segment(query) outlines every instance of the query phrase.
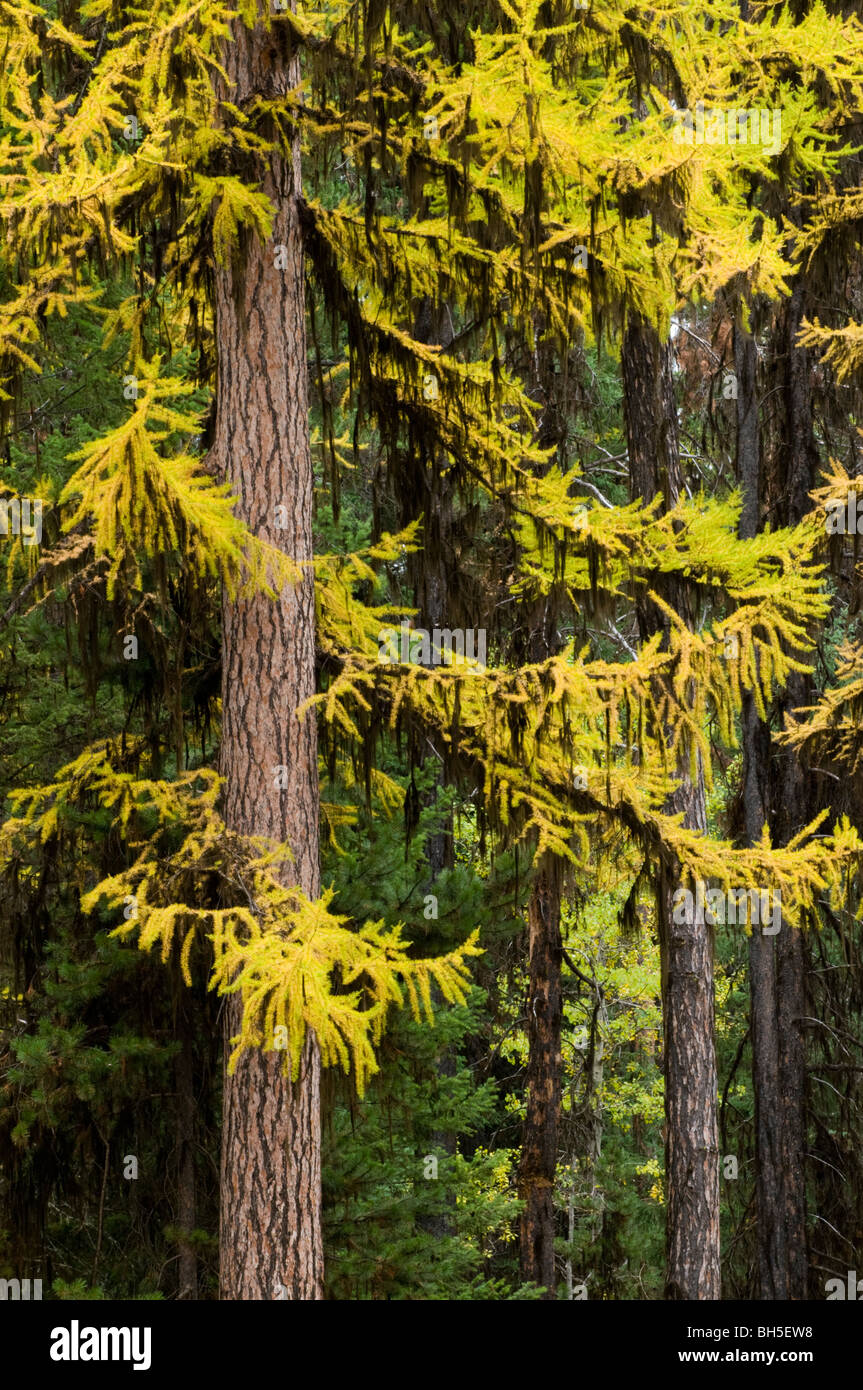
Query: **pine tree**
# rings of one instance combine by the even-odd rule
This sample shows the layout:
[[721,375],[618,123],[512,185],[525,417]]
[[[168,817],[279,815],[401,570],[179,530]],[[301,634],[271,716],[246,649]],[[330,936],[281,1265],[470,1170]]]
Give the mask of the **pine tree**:
[[[272,601],[263,595],[226,601],[223,620],[221,772],[225,780],[225,825],[241,834],[262,836],[290,847],[290,865],[284,860],[285,886],[297,884],[310,899],[319,893],[317,750],[314,718],[299,719],[299,707],[314,693],[315,647],[312,554],[312,479],[306,383],[305,286],[299,215],[299,136],[294,134],[288,147],[256,158],[243,171],[244,181],[263,190],[274,210],[269,241],[253,234],[243,248],[231,248],[215,273],[216,422],[211,458],[220,476],[229,479],[238,498],[237,513],[254,533],[285,552],[302,570],[302,578]],[[225,1081],[222,1152],[221,1257],[223,1298],[274,1298],[284,1287],[291,1298],[321,1298],[323,1277],[320,1202],[320,1052],[313,1030],[307,1031],[296,1081],[285,1075],[277,1052],[249,1051]],[[299,84],[299,63],[283,29],[273,31],[262,16],[250,31],[242,19],[234,21],[224,50],[227,81],[218,93],[219,101],[243,110],[257,100],[278,101]],[[225,1009],[228,1040],[241,1032],[242,999],[235,996]]]
[[[709,926],[702,921],[680,922],[674,914],[675,895],[682,886],[675,866],[663,866],[657,887],[656,907],[662,955],[666,1114],[667,1253],[666,1258],[666,1298],[720,1298],[719,1205],[719,1161],[716,1110],[717,1086],[714,1040],[713,944]],[[683,485],[670,344],[662,344],[655,328],[636,316],[626,329],[621,349],[631,493],[643,503],[661,496],[667,510],[677,505]],[[703,835],[707,828],[703,767],[699,756],[693,772],[684,758],[677,767],[679,785],[666,802],[667,813],[682,815],[684,826]],[[669,617],[645,599],[637,604],[638,629],[642,644],[658,633],[667,641]],[[689,629],[693,626],[692,604],[682,585],[673,585],[667,599]]]
[[[178,979],[204,978],[225,997],[229,1043],[223,1157],[223,1291],[226,1297],[321,1296],[319,1072],[341,1066],[361,1095],[378,1068],[391,1006],[409,1002],[417,1019],[464,1000],[476,935],[460,935],[441,957],[420,955],[398,913],[363,920],[318,877],[319,814],[332,836],[352,813],[343,796],[320,802],[319,777],[363,787],[367,808],[403,802],[408,841],[428,791],[419,769],[431,746],[447,785],[462,795],[483,861],[530,860],[528,972],[521,977],[531,1013],[522,1171],[524,1272],[553,1296],[564,1027],[564,954],[583,930],[565,900],[600,893],[614,857],[625,927],[657,922],[667,954],[668,1296],[718,1294],[709,942],[704,922],[682,942],[668,928],[671,895],[689,884],[780,886],[789,940],[825,896],[838,907],[859,849],[856,827],[806,814],[793,829],[754,813],[743,845],[707,834],[698,788],[710,789],[717,758],[767,720],[772,701],[807,678],[816,627],[830,609],[819,562],[824,538],[801,502],[778,529],[752,525],[752,494],[708,496],[681,469],[667,344],[672,313],[736,285],[745,299],[779,302],[796,267],[785,224],[751,199],[754,183],[771,190],[775,155],[674,142],[675,113],[701,99],[740,104],[734,56],[746,48],[746,101],[775,90],[795,128],[788,166],[829,182],[824,113],[788,74],[829,75],[838,54],[860,54],[859,25],[813,12],[741,20],[732,4],[691,15],[665,4],[635,18],[622,3],[564,17],[534,3],[446,8],[450,32],[409,7],[278,10],[207,3],[181,15],[162,3],[127,21],[96,0],[67,28],[38,7],[13,14],[3,100],[4,239],[1,358],[8,420],[41,365],[40,332],[64,311],[103,323],[125,409],[54,459],[46,528],[52,548],[37,561],[22,534],[9,549],[10,622],[31,603],[63,603],[93,692],[108,688],[100,667],[131,634],[146,650],[154,681],[62,752],[11,779],[0,853],[5,882],[30,903],[50,862],[61,862],[81,931],[89,919],[160,953]],[[590,361],[616,374],[620,347],[627,485],[585,465]],[[432,626],[487,625],[490,665],[423,648],[387,659],[382,630],[408,623],[406,597]],[[328,549],[313,538],[315,488],[329,499],[335,526],[344,480],[360,466],[372,473],[369,533]],[[191,1174],[180,1164],[182,1291],[193,1288]],[[188,1071],[177,1062],[177,1137],[188,1149]],[[687,1153],[700,1165],[695,1217],[682,1192]],[[857,91],[859,58],[842,59],[842,98]],[[692,1036],[700,1084],[690,1088],[680,1052]],[[447,334],[423,331],[418,305],[451,321]],[[315,435],[308,435],[307,352],[314,363]],[[334,361],[325,363],[320,331],[329,317]],[[318,300],[304,324],[305,279]]]

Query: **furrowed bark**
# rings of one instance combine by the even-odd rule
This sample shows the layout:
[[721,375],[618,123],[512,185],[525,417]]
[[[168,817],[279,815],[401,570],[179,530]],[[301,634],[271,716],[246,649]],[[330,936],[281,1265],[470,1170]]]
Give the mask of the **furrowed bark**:
[[[238,510],[252,531],[299,561],[312,560],[313,479],[308,430],[303,250],[297,202],[300,192],[299,141],[294,141],[291,159],[275,153],[248,172],[263,187],[277,212],[268,245],[253,237],[233,264],[216,268],[215,289],[218,360],[214,457],[240,497]],[[221,1295],[223,1299],[314,1299],[322,1297],[320,1134],[320,1052],[315,1036],[307,1035],[296,1083],[283,1075],[281,1052],[248,1051],[225,1080],[221,1188]],[[223,602],[222,771],[225,781],[225,818],[231,829],[288,843],[294,857],[289,877],[312,897],[319,891],[317,742],[314,718],[297,719],[297,707],[314,692],[315,637],[313,579],[310,569],[306,578],[273,601],[265,597]],[[224,60],[233,84],[226,97],[240,106],[253,97],[278,98],[297,86],[300,66],[282,26],[246,28],[235,20]],[[240,1031],[241,1003],[232,995],[226,1005],[226,1040]],[[276,507],[285,508],[286,526],[276,526]],[[283,768],[284,787],[277,787],[276,768]]]
[[[557,1299],[558,1273],[555,1261],[556,1216],[554,1203],[555,1185],[560,1148],[560,1119],[562,1084],[562,973],[563,949],[561,911],[565,879],[561,859],[549,853],[535,856],[528,910],[528,986],[526,1003],[528,1054],[525,1083],[526,1105],[516,1191],[524,1204],[520,1222],[520,1267],[523,1279],[544,1286],[544,1300]],[[515,665],[541,663],[561,649],[558,621],[564,593],[556,584],[550,590],[527,600],[521,607],[513,638],[512,657]],[[540,348],[544,325],[541,314],[535,318],[534,385],[538,395],[547,402],[554,399],[557,367],[554,350]],[[543,448],[559,447],[564,437],[556,410],[548,410],[539,418],[537,441]],[[572,1285],[571,1265],[564,1264],[561,1270],[569,1293]],[[539,208],[539,171],[535,168],[534,205]]]
[[525,1203],[520,1219],[520,1260],[523,1279],[545,1286],[545,1300],[557,1297],[554,1249],[555,1222],[553,1201],[558,1149],[557,1136],[561,1094],[562,1048],[562,946],[560,926],[561,895],[558,865],[548,856],[537,866],[528,907],[529,935],[529,958],[527,1103],[518,1176],[518,1197]]
[[[656,897],[661,952],[665,1081],[666,1261],[665,1299],[711,1300],[720,1298],[719,1165],[714,1020],[713,943],[709,926],[696,922],[679,925],[673,922],[673,897],[679,883],[675,866],[662,868]],[[661,493],[667,509],[676,505],[682,485],[671,345],[662,343],[654,326],[633,314],[625,332],[621,355],[632,497],[648,502]],[[687,766],[678,767],[680,786],[664,808],[670,813],[682,812],[687,828],[705,831],[706,807],[702,772],[693,784]],[[637,611],[641,641],[666,628],[668,622],[648,600],[638,600]],[[684,592],[670,585],[665,596],[686,621],[692,622]]]
[[[807,1297],[808,1266],[805,1179],[805,1056],[799,1021],[805,1014],[805,956],[802,935],[783,920],[776,936],[753,932],[749,946],[753,1085],[755,1096],[756,1192],[759,1293],[763,1300],[799,1300]],[[785,422],[782,475],[767,476],[760,444],[756,378],[757,354],[754,338],[737,323],[735,329],[735,371],[738,383],[738,471],[744,498],[739,531],[744,540],[758,534],[763,495],[771,494],[779,511],[774,524],[795,524],[809,509],[808,493],[814,482],[817,454],[812,434],[807,355],[793,345],[802,315],[799,285],[777,319],[779,353],[784,359],[783,405]],[[746,696],[743,707],[744,791],[744,827],[747,843],[757,842],[767,822],[774,845],[785,845],[805,820],[809,793],[798,759],[774,756],[769,727],[758,716],[752,697]],[[781,698],[779,715],[809,702],[807,677],[794,674]]]
[[[180,1233],[192,1232],[196,1224],[195,1133],[195,1102],[193,1056],[194,1035],[180,999],[178,1030],[181,1047],[175,1062],[175,1080],[177,1096],[178,1225]],[[183,1239],[181,1234],[179,1246],[178,1300],[196,1300],[198,1295],[197,1258],[194,1245]]]

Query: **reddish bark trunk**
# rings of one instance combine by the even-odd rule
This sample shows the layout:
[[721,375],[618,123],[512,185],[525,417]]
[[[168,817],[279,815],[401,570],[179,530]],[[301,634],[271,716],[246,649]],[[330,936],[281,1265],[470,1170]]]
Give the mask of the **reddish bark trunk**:
[[550,861],[538,865],[529,903],[529,977],[527,1103],[518,1176],[518,1196],[525,1203],[520,1220],[520,1252],[522,1278],[544,1286],[546,1299],[556,1298],[554,1246],[555,1229],[553,1199],[558,1150],[557,1135],[561,1093],[562,1049],[561,1037],[562,1023],[560,896],[557,867]]
[[[277,154],[246,172],[249,179],[259,181],[277,211],[269,244],[251,238],[242,261],[216,270],[217,410],[214,457],[236,488],[240,513],[252,531],[302,562],[312,559],[313,479],[308,432],[304,265],[297,201],[300,191],[299,144],[294,142],[291,159]],[[221,1182],[221,1282],[223,1299],[321,1298],[320,1055],[316,1038],[308,1035],[296,1084],[282,1074],[280,1052],[249,1051],[225,1082]],[[288,843],[293,855],[291,878],[313,897],[319,891],[317,742],[314,718],[297,719],[297,707],[314,691],[315,647],[313,577],[272,600],[263,597],[224,603],[221,770],[225,778],[225,818],[231,829]],[[299,66],[282,27],[247,29],[236,20],[224,62],[234,84],[227,97],[240,106],[254,96],[275,99],[298,85]],[[240,1004],[233,996],[226,1006],[226,1038],[239,1032]],[[284,769],[284,787],[277,787],[276,768]]]
[[[713,946],[710,927],[705,924],[674,924],[672,906],[677,883],[675,865],[664,866],[656,902],[661,948],[665,1083],[666,1299],[712,1300],[720,1298],[719,1159],[714,1021]],[[634,315],[623,338],[622,365],[632,497],[648,502],[659,492],[669,509],[677,503],[682,484],[677,417],[669,344],[663,344],[653,326]],[[707,823],[703,776],[691,782],[687,762],[678,768],[680,786],[665,808],[671,814],[683,812],[686,827],[703,831]],[[667,621],[649,601],[637,604],[641,640],[667,628]],[[664,595],[687,622],[691,622],[685,591],[669,585]]]
[[[181,1233],[191,1232],[196,1224],[195,1133],[195,1104],[192,1031],[181,1000],[178,1029],[181,1047],[175,1062],[175,1078],[177,1095],[178,1225]],[[198,1295],[197,1258],[194,1245],[181,1238],[179,1247],[178,1300],[196,1300]]]
[[[778,935],[765,937],[753,931],[749,947],[753,1086],[755,1097],[756,1174],[759,1292],[762,1300],[798,1300],[807,1298],[808,1264],[805,1175],[806,1095],[805,1058],[800,1021],[805,1014],[805,958],[803,937],[783,920]],[[776,351],[782,388],[785,426],[782,442],[763,459],[759,434],[756,344],[738,323],[735,332],[735,368],[738,390],[738,433],[737,464],[744,501],[739,531],[742,538],[753,538],[759,531],[762,495],[773,499],[774,525],[794,525],[807,513],[819,457],[812,433],[812,410],[808,355],[794,344],[803,315],[800,286],[776,317]],[[769,726],[759,719],[751,696],[746,696],[743,709],[744,783],[743,808],[747,843],[757,843],[766,822],[774,845],[785,845],[808,819],[809,788],[798,759],[774,756]],[[811,687],[806,676],[793,675],[781,700],[779,712],[810,704]]]

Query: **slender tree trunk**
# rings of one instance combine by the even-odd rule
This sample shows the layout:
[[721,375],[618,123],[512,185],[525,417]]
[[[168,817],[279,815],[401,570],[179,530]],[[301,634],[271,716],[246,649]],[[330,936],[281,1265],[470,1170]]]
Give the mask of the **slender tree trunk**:
[[[755,1104],[756,1193],[759,1282],[761,1299],[786,1298],[788,1277],[787,1232],[780,1215],[784,1204],[780,1130],[781,1123],[775,939],[754,931],[749,943],[752,1069]],[[737,469],[744,498],[739,527],[740,538],[749,539],[758,533],[761,458],[758,425],[755,341],[738,322],[735,326],[735,373],[737,380]],[[757,713],[751,693],[743,697],[742,722],[744,761],[743,813],[746,842],[757,843],[769,815],[770,732]]]
[[[805,1013],[805,962],[803,937],[783,920],[776,936],[753,932],[750,941],[751,1034],[756,1137],[756,1193],[760,1298],[767,1300],[806,1299],[808,1272],[805,1179],[805,1057],[799,1021]],[[767,478],[761,457],[756,376],[757,354],[753,336],[735,324],[735,371],[737,379],[738,469],[744,500],[739,531],[742,538],[753,538],[759,530],[762,493],[771,493],[780,512],[774,524],[794,524],[807,512],[818,454],[812,436],[808,356],[793,345],[802,318],[800,286],[778,316],[776,353],[782,365],[784,420],[780,473]],[[743,711],[744,780],[744,826],[747,843],[756,843],[766,822],[775,845],[786,844],[804,821],[809,794],[798,759],[773,757],[769,727],[759,719],[751,696],[745,696]],[[807,678],[793,675],[779,704],[782,712],[809,703]]]
[[[591,1200],[594,1205],[595,1216],[591,1243],[595,1245],[601,1236],[604,1220],[605,1204],[604,1197],[599,1188],[598,1168],[601,1157],[604,1125],[603,1121],[602,1094],[604,1075],[604,1047],[608,1024],[608,1013],[602,989],[598,988],[596,994],[589,1082],[590,1128],[588,1156],[591,1172]],[[604,964],[604,950],[600,949],[600,964]]]
[[[804,1300],[808,1297],[809,1246],[807,1228],[806,1177],[806,1064],[802,1018],[812,1011],[806,1007],[808,950],[804,932],[783,922],[776,940],[777,970],[777,1008],[782,1117],[781,1161],[785,1176],[783,1217],[788,1239],[787,1299]],[[786,510],[779,515],[780,524],[797,525],[811,509],[810,495],[821,463],[813,428],[812,359],[810,352],[795,345],[803,317],[813,318],[813,305],[804,306],[804,282],[798,281],[789,300],[783,304],[778,314],[777,361],[783,385],[780,439],[771,454],[774,493],[786,500]],[[813,787],[797,757],[776,758],[773,829],[773,844],[786,845],[809,819]],[[812,703],[812,680],[807,674],[793,673],[784,692],[781,715]]]
[[[601,1157],[604,1127],[602,1093],[604,1074],[605,1042],[608,1024],[608,1013],[602,985],[594,976],[604,968],[606,953],[601,945],[593,970],[593,978],[582,977],[583,981],[591,986],[593,994],[592,1015],[587,1049],[582,1076],[583,1092],[579,1100],[574,1076],[572,1083],[569,1121],[573,1137],[568,1163],[570,1177],[568,1199],[568,1240],[571,1248],[575,1234],[575,1194],[577,1178],[582,1175],[590,1181],[590,1199],[594,1213],[592,1225],[591,1246],[596,1246],[602,1235],[605,1217],[605,1200],[599,1185],[598,1169]],[[565,1265],[567,1296],[572,1301],[574,1292],[574,1271],[570,1253]]]
[[[443,630],[454,626],[456,618],[450,606],[450,570],[454,558],[452,534],[453,518],[452,481],[447,475],[444,456],[439,455],[419,460],[409,479],[401,483],[400,512],[402,526],[419,519],[422,524],[422,550],[409,558],[409,572],[415,588],[414,602],[419,611],[419,621],[431,636],[435,628]],[[444,306],[435,306],[428,295],[418,302],[413,331],[418,342],[443,347],[450,340],[444,325],[450,320]],[[432,886],[439,873],[454,866],[452,817],[438,834],[427,837],[426,848]],[[444,765],[438,762],[437,788],[428,791],[425,805],[434,805],[439,789],[446,785]]]
[[[431,637],[435,628],[444,629],[451,626],[447,612],[448,584],[447,563],[450,541],[449,529],[452,517],[452,502],[448,482],[435,462],[429,461],[422,566],[419,576],[416,602],[422,620]],[[426,839],[426,852],[429,868],[429,881],[423,892],[434,893],[436,881],[442,872],[453,867],[453,823],[450,815],[443,828]],[[420,1224],[439,1239],[455,1234],[455,1223],[452,1215],[442,1212]],[[452,1156],[457,1152],[457,1138],[455,1132],[438,1130],[432,1133],[431,1144]],[[452,1049],[445,1049],[438,1057],[436,1067],[438,1076],[445,1080],[456,1075],[456,1059]],[[446,781],[443,763],[437,763],[436,786],[426,796],[426,804],[434,804]],[[432,994],[436,1006],[445,1003],[439,987],[434,984]],[[454,1212],[455,1200],[451,1194],[447,1204]]]
[[[195,1107],[192,1030],[181,997],[178,1016],[181,1048],[175,1063],[175,1079],[177,1094],[178,1200],[178,1226],[181,1233],[191,1232],[196,1226],[196,1193],[194,1140],[195,1128]],[[194,1245],[181,1239],[179,1249],[178,1300],[196,1300],[198,1295],[197,1272],[197,1259]]]
[[[661,871],[657,903],[661,951],[665,1080],[666,1260],[666,1298],[709,1300],[720,1298],[719,1165],[714,1020],[713,940],[707,924],[674,924],[672,906],[679,880],[674,865]],[[659,492],[669,509],[677,503],[682,483],[670,344],[662,344],[653,325],[633,315],[624,335],[621,360],[632,497],[648,502]],[[682,812],[686,827],[703,832],[707,828],[703,775],[692,782],[686,765],[678,768],[679,787],[666,806],[668,813]],[[643,600],[636,604],[641,641],[668,626],[654,606]],[[692,622],[684,590],[671,585],[665,596],[686,621]]]
[[[218,369],[214,455],[239,495],[239,511],[254,532],[302,562],[312,559],[313,480],[308,431],[303,255],[297,201],[300,190],[299,144],[295,140],[291,159],[276,154],[246,172],[262,184],[277,212],[269,245],[251,238],[241,262],[216,269]],[[221,1181],[221,1282],[223,1299],[321,1298],[320,1052],[313,1034],[306,1039],[297,1083],[282,1074],[281,1053],[249,1051],[225,1081]],[[312,717],[299,721],[296,708],[314,691],[315,644],[312,571],[275,601],[262,597],[224,603],[221,770],[225,778],[225,818],[231,829],[288,843],[293,855],[290,876],[310,896],[319,893],[317,733]],[[279,98],[298,84],[300,71],[283,26],[248,30],[236,20],[224,62],[234,85],[227,98],[240,106],[252,97]],[[226,1039],[240,1031],[240,1001],[232,995],[226,1006]]]
[[[415,470],[402,481],[399,499],[401,525],[420,519],[422,523],[422,549],[409,558],[409,573],[415,589],[414,603],[419,612],[419,622],[432,637],[433,630],[454,627],[454,616],[449,610],[449,576],[453,556],[451,531],[453,515],[452,484],[446,474],[443,454],[418,459]],[[445,304],[436,305],[430,296],[424,296],[417,302],[412,335],[421,343],[444,347],[450,338],[446,325],[452,323]],[[435,893],[435,883],[441,872],[454,866],[453,820],[451,814],[440,830],[427,838],[424,846],[430,874],[422,894]],[[428,746],[436,767],[435,783],[421,797],[421,808],[435,805],[447,781],[443,760],[439,761],[430,740],[419,753],[419,762],[424,763]],[[455,1234],[454,1216],[444,1211],[419,1220],[420,1228],[439,1239]],[[457,1135],[452,1131],[435,1130],[431,1136],[430,1145],[453,1156],[457,1150]],[[436,1060],[437,1075],[446,1080],[456,1074],[456,1059],[452,1049],[445,1049]],[[445,1002],[438,986],[432,985],[432,997],[436,1006]],[[455,1198],[450,1194],[446,1205],[454,1212]]]
[[[554,1247],[556,1232],[554,1196],[558,1160],[562,1082],[562,970],[563,950],[561,912],[563,875],[560,860],[549,854],[535,860],[528,910],[529,955],[527,1009],[528,1061],[526,1081],[527,1098],[517,1190],[525,1205],[520,1220],[520,1263],[523,1279],[545,1286],[545,1300],[556,1300],[558,1286]],[[515,664],[544,662],[560,648],[558,621],[562,593],[556,588],[523,605],[513,642]],[[543,324],[538,316],[534,324],[534,384],[538,397],[550,400],[555,396],[555,355],[539,351]],[[538,442],[542,448],[560,443],[559,424],[550,410],[539,423]],[[564,1268],[568,1293],[571,1297],[571,1268]],[[538,198],[539,169],[536,165],[534,194]]]
[[518,1177],[518,1197],[525,1203],[520,1220],[520,1260],[523,1279],[545,1286],[545,1299],[556,1298],[554,1243],[555,1225],[553,1199],[558,1150],[557,1136],[561,1094],[562,1051],[562,995],[561,982],[562,946],[560,925],[561,895],[558,864],[547,855],[536,867],[528,908],[529,934],[529,955],[527,1104]]
[[[558,1156],[558,1139],[562,1082],[562,1001],[561,864],[552,855],[536,860],[528,908],[529,954],[527,1010],[528,1060],[526,1080],[527,1099],[517,1186],[519,1198],[525,1203],[520,1220],[520,1265],[523,1279],[545,1286],[544,1299],[555,1300],[557,1287],[554,1249],[555,1231],[554,1190]],[[516,662],[538,663],[546,659],[557,649],[557,597],[552,593],[525,605],[515,647]]]

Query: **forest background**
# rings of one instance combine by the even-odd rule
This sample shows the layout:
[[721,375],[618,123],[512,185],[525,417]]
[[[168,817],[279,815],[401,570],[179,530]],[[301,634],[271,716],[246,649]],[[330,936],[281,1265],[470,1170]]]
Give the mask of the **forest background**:
[[0,86],[0,543],[0,1277],[43,1281],[46,1296],[101,1299],[792,1299],[842,1297],[863,1257],[860,757],[863,684],[855,481],[861,474],[863,30],[854,4],[539,2],[121,5],[0,3],[4,70]]

